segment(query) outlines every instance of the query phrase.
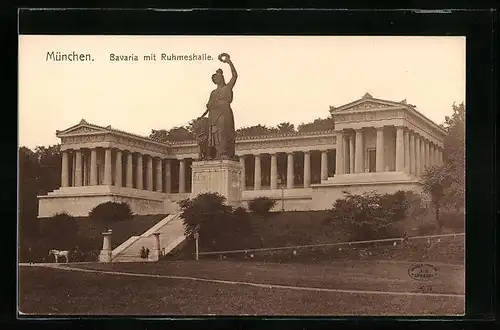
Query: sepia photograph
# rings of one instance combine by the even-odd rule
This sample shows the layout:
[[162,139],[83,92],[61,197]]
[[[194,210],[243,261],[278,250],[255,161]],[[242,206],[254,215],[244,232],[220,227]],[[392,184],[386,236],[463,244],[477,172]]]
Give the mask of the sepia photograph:
[[26,35],[19,35],[18,85],[18,317],[50,316],[289,316],[460,316],[465,314],[465,142],[466,38],[457,36],[224,36]]

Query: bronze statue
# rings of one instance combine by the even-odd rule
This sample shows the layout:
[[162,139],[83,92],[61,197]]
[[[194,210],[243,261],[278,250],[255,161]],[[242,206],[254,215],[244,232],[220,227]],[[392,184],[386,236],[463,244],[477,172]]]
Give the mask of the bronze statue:
[[212,76],[213,83],[217,85],[217,88],[211,92],[209,100],[207,104],[207,110],[203,113],[202,118],[208,113],[208,155],[207,159],[226,159],[235,160],[235,140],[236,136],[233,112],[230,105],[233,99],[233,88],[237,78],[237,73],[228,53],[221,53],[218,58],[221,62],[229,64],[232,76],[229,82],[226,83],[223,75],[223,71],[219,69]]
[[212,150],[209,146],[209,122],[208,118],[200,117],[194,121],[193,125],[193,129],[195,136],[199,149],[199,154],[198,156],[199,160],[205,160],[213,158],[213,153],[209,152]]

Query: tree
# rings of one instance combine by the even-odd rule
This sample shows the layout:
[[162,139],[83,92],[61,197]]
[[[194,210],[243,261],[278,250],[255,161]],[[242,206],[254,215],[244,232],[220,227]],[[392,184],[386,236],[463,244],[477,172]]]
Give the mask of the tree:
[[435,210],[435,220],[437,225],[440,230],[442,229],[442,223],[440,220],[440,212],[446,193],[447,187],[448,189],[452,181],[452,175],[450,170],[450,166],[445,165],[443,166],[432,166],[427,168],[421,176],[421,183],[423,191],[431,197],[431,201]]
[[38,195],[44,195],[59,188],[61,184],[61,174],[62,158],[59,144],[47,147],[41,146],[35,147],[35,153],[39,166],[39,170],[37,178],[38,184]]
[[444,140],[443,158],[444,162],[443,166],[434,166],[429,168],[422,174],[421,179],[422,188],[431,198],[432,203],[435,209],[436,223],[441,230],[443,224],[441,217],[442,208],[460,210],[464,208],[465,196],[465,105],[462,103],[458,105],[453,104],[452,108],[453,112],[451,116],[446,116],[444,124],[442,126],[447,134]]
[[192,199],[188,199],[178,202],[181,209],[181,217],[183,220],[186,236],[191,236],[198,230],[207,232],[212,223],[217,219],[225,219],[229,217],[232,210],[230,206],[226,205],[226,198],[218,193],[203,193]]
[[249,246],[254,238],[253,232],[247,212],[242,208],[236,208],[233,210],[231,206],[226,205],[226,198],[220,194],[214,193],[203,193],[192,199],[187,199],[179,202],[186,236],[191,237],[197,230],[199,233],[199,240],[200,248],[213,250],[237,248],[244,248]]
[[330,118],[323,118],[325,119],[319,118],[315,119],[313,122],[309,123],[304,123],[300,124],[297,128],[298,132],[313,132],[329,130],[334,129],[334,123],[333,118],[329,117]]
[[38,195],[38,187],[39,167],[38,160],[35,153],[31,150],[25,147],[21,147],[19,151],[19,225],[20,235],[23,239],[34,238],[38,235],[39,229],[37,218],[38,210],[37,193]]
[[153,130],[149,136],[150,139],[161,142],[168,142],[191,141],[195,139],[192,129],[192,120],[189,126],[182,126],[174,127],[169,130],[161,129],[163,130]]
[[164,129],[160,130],[152,130],[151,134],[149,136],[150,139],[160,142],[168,142],[168,131]]
[[288,122],[284,122],[277,125],[277,129],[279,132],[280,133],[292,133],[296,132],[294,125]]
[[193,134],[187,127],[182,126],[180,127],[175,127],[169,130],[168,135],[168,140],[173,142],[176,141],[191,141],[195,139],[194,135]]
[[266,214],[276,205],[277,201],[269,198],[267,197],[258,197],[249,201],[248,204],[249,209],[257,214],[262,215]]
[[260,125],[256,125],[247,127],[243,127],[236,130],[237,137],[238,136],[260,136],[269,135],[277,132],[277,128],[270,128],[264,125],[258,124]]
[[39,222],[37,218],[38,212],[38,195],[43,195],[60,187],[61,156],[59,144],[47,147],[37,146],[34,151],[26,147],[20,147],[18,151],[19,155],[19,215],[20,233],[23,238],[34,238],[38,236],[39,232]]
[[41,226],[41,232],[44,242],[49,242],[53,245],[48,248],[62,249],[69,249],[73,248],[77,237],[78,226],[75,218],[71,216],[66,213],[59,213],[50,218],[43,219]]
[[453,111],[452,116],[445,116],[445,122],[443,126],[447,133],[447,135],[444,140],[444,147],[443,158],[449,172],[450,185],[449,186],[445,197],[447,206],[457,209],[463,208],[465,201],[465,106],[463,102],[457,106],[454,102],[452,107]]
[[90,212],[89,215],[90,218],[100,222],[104,222],[108,223],[126,220],[130,220],[133,215],[130,207],[127,203],[123,202],[119,203],[110,201],[108,202],[102,203],[93,208]]

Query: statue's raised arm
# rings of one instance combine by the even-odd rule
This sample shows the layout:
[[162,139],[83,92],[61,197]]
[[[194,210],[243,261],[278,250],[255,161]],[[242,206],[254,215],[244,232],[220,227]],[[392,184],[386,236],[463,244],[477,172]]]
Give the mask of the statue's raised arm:
[[229,54],[225,53],[223,53],[219,55],[219,60],[224,63],[228,63],[230,67],[232,76],[230,80],[227,84],[226,86],[227,86],[232,89],[237,79],[238,75],[234,65],[230,58]]

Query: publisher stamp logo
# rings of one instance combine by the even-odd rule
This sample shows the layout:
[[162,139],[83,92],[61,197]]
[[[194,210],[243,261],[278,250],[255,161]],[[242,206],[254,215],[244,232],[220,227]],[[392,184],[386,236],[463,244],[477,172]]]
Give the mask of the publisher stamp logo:
[[420,281],[429,281],[438,277],[438,268],[430,264],[422,263],[416,263],[409,266],[408,272],[409,276],[414,279]]

